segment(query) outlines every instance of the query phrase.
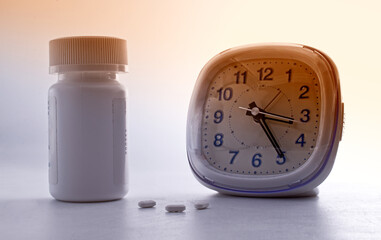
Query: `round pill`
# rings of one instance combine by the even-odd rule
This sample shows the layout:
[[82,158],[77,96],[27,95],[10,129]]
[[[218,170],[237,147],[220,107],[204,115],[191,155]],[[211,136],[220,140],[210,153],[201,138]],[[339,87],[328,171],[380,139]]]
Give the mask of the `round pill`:
[[201,210],[205,209],[209,207],[209,203],[205,201],[198,201],[200,202],[196,202],[194,205],[196,209]]
[[145,201],[140,201],[138,204],[139,207],[142,208],[150,208],[155,206],[156,204],[156,202],[152,200],[143,200]]
[[164,208],[169,212],[182,212],[186,209],[185,205],[179,204],[175,204],[171,205],[168,205]]

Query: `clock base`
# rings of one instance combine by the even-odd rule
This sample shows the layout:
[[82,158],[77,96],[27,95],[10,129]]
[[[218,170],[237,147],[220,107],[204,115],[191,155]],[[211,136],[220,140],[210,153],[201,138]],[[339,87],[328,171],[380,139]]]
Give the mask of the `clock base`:
[[297,194],[281,195],[257,195],[239,194],[235,194],[230,192],[226,192],[220,191],[218,192],[224,195],[227,195],[241,197],[245,197],[264,198],[302,198],[317,197],[318,193],[319,195],[319,190],[317,187],[313,189],[302,193]]
[[300,194],[296,194],[296,195],[290,197],[316,197],[319,193],[319,189],[317,188],[315,188],[311,190]]

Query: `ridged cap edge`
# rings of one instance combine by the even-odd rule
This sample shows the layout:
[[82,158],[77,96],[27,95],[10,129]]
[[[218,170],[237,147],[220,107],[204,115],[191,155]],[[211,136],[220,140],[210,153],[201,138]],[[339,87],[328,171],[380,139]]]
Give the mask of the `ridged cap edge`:
[[127,58],[127,45],[126,40],[114,37],[98,36],[79,36],[77,37],[69,37],[54,39],[49,42],[49,59],[50,73],[73,71],[108,71],[126,72],[128,63]]

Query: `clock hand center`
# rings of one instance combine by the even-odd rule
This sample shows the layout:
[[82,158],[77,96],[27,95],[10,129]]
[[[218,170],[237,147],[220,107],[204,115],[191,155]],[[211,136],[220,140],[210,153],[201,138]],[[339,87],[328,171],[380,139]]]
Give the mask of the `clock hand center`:
[[254,116],[256,116],[260,113],[262,113],[258,107],[254,107],[251,109],[243,107],[239,107],[240,109],[248,111]]

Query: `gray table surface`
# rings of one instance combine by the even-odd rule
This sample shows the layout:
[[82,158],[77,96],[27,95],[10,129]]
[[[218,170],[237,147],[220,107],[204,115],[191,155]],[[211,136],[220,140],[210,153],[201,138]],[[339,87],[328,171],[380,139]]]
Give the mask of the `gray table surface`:
[[[189,172],[183,173],[172,173],[163,171],[139,172],[130,170],[130,191],[123,200],[103,203],[67,203],[54,200],[48,193],[47,170],[45,162],[29,164],[22,161],[0,161],[0,239],[53,239],[57,240],[62,239],[180,239],[381,239],[381,189],[379,184],[349,183],[326,180],[320,187],[319,197],[303,198],[283,198],[279,199],[263,198],[246,198],[221,195],[200,185]],[[183,213],[171,214],[165,212],[165,206],[172,203],[186,204],[187,210]],[[138,209],[137,202],[146,199],[152,199],[157,201],[156,207],[149,209]],[[206,200],[210,202],[210,208],[203,210],[194,210],[193,201]]]

